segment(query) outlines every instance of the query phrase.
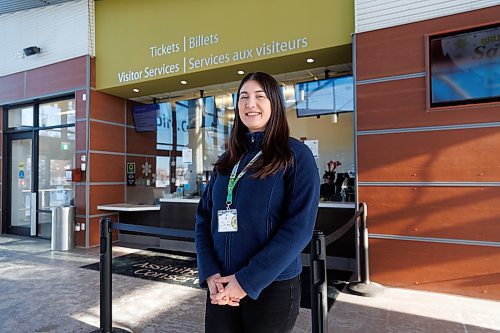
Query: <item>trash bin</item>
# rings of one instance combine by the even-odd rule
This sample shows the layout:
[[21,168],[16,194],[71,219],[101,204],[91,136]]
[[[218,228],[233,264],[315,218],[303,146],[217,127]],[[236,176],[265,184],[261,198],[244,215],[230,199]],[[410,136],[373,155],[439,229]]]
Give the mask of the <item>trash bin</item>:
[[75,232],[74,228],[75,224],[75,206],[57,206],[52,208],[52,222],[51,245],[51,250],[60,251],[68,251],[74,247],[75,237]]

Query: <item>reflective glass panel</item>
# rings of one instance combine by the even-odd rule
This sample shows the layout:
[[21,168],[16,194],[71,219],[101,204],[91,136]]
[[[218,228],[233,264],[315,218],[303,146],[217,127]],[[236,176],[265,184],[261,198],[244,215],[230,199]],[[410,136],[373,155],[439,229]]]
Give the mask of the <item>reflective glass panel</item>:
[[32,171],[31,167],[32,163],[32,139],[20,139],[18,140],[13,140],[11,148],[11,195],[10,193],[11,203],[10,207],[11,211],[11,226],[16,227],[30,228],[31,214],[31,202],[30,198],[31,188],[31,179]]
[[75,144],[74,133],[74,127],[68,127],[39,131],[39,180],[38,203],[38,228],[39,236],[47,238],[51,238],[51,208],[57,206],[74,205],[74,186],[71,180],[71,171],[74,167]]
[[25,107],[9,109],[8,112],[8,128],[14,128],[33,127],[33,118],[34,120],[33,111],[33,106],[27,106]]
[[56,126],[61,125],[74,124],[76,119],[75,103],[74,99],[60,101],[40,104],[39,109],[39,126],[42,127]]

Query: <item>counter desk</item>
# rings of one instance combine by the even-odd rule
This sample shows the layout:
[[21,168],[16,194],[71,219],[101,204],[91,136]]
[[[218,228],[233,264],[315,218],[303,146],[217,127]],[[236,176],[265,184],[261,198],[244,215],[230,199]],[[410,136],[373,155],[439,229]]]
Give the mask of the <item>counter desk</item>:
[[[200,198],[160,198],[160,205],[117,204],[101,205],[96,208],[102,210],[118,212],[120,222],[129,224],[194,231],[196,210]],[[318,207],[318,212],[316,224],[316,229],[322,231],[327,236],[347,223],[355,213],[355,204],[351,202],[319,202]],[[194,251],[193,239],[161,236],[156,237],[143,235],[139,233],[127,231],[120,231],[120,240],[131,242],[143,243],[152,246],[157,246],[184,251]],[[355,234],[354,227],[327,248],[328,257],[345,258],[350,261],[349,266],[355,258]],[[304,252],[308,252],[307,247]]]

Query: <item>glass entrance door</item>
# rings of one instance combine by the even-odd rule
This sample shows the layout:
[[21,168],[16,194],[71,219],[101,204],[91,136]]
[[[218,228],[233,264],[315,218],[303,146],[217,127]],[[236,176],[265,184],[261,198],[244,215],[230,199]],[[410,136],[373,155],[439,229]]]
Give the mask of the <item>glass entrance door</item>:
[[36,236],[36,199],[36,193],[33,193],[32,174],[33,168],[32,147],[33,141],[31,132],[27,133],[20,133],[12,136],[9,140],[10,161],[9,166],[10,172],[9,176],[10,184],[10,222],[8,226],[10,233],[25,235]]

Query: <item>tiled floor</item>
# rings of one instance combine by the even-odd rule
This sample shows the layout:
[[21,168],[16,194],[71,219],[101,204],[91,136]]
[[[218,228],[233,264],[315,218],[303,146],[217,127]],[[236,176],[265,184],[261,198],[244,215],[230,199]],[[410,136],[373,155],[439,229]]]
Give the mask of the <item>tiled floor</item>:
[[[91,332],[99,327],[99,272],[79,267],[98,261],[98,248],[87,249],[76,249],[70,252],[50,252],[50,241],[7,235],[0,235],[0,332]],[[341,293],[328,315],[328,332],[365,332],[500,332],[500,302],[400,289],[387,288],[381,296],[367,298]],[[113,275],[113,321],[115,326],[127,328],[137,333],[166,333],[203,332],[204,302],[205,294],[202,290],[118,275]],[[310,310],[301,309],[294,332],[311,332]],[[136,251],[130,244],[114,244],[113,255],[120,255]]]

